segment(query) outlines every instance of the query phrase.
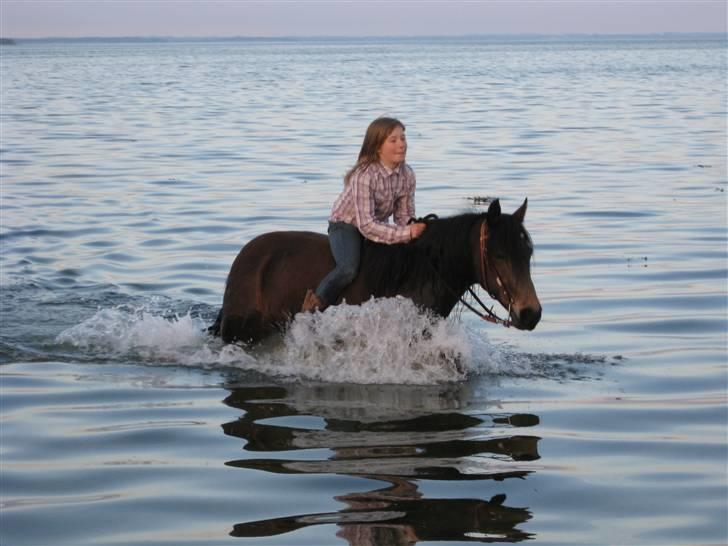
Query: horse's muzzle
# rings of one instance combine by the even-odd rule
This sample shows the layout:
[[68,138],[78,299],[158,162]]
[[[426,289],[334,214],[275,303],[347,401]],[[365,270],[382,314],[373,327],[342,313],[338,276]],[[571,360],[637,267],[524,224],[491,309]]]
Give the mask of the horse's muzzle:
[[511,314],[512,323],[515,327],[521,330],[533,330],[541,319],[542,311],[541,305],[537,307],[525,307],[518,311]]

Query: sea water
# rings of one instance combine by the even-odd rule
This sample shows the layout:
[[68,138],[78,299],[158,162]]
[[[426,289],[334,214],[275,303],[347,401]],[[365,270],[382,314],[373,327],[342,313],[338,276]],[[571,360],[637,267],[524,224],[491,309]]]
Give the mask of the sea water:
[[[722,36],[702,36],[126,42],[26,42],[2,47],[0,125],[0,314],[0,543],[5,544],[268,544],[287,545],[535,542],[541,544],[724,544],[728,539],[727,417],[726,42]],[[417,213],[446,215],[485,210],[480,197],[499,197],[506,213],[528,200],[526,223],[536,246],[531,272],[544,309],[538,329],[525,333],[482,322],[462,309],[445,321],[424,313],[406,299],[376,300],[296,318],[287,332],[254,348],[226,345],[204,333],[218,311],[229,266],[242,245],[260,233],[287,228],[325,232],[328,212],[372,118],[394,115],[407,124],[409,162],[417,174]]]

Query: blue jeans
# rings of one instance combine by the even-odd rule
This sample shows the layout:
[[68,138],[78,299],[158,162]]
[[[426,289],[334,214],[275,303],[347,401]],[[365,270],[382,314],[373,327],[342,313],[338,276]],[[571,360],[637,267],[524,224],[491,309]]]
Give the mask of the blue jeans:
[[327,305],[335,304],[344,288],[350,284],[358,274],[363,237],[356,226],[343,222],[330,222],[328,230],[330,246],[336,265],[334,269],[323,279],[315,291],[317,296]]

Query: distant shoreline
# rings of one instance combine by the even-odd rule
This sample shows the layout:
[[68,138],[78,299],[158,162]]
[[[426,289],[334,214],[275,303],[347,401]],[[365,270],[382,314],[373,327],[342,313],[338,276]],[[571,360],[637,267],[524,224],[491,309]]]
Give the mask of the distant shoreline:
[[4,45],[28,43],[160,43],[193,42],[207,43],[216,42],[354,42],[392,41],[399,42],[434,41],[513,42],[534,41],[562,42],[567,41],[604,41],[627,40],[637,41],[672,40],[713,40],[728,41],[728,34],[711,32],[699,33],[672,33],[614,34],[574,33],[562,34],[499,34],[415,36],[295,36],[247,37],[243,36],[225,37],[212,37],[158,36],[136,37],[123,36],[113,37],[57,37],[27,38],[17,37],[0,39]]

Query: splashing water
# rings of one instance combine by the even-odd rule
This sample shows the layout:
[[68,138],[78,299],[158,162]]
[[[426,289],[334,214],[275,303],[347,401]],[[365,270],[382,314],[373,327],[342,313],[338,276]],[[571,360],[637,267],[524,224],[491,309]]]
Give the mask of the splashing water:
[[155,364],[169,364],[207,368],[225,367],[254,371],[274,376],[340,383],[375,384],[434,384],[465,380],[468,376],[484,374],[514,376],[544,375],[544,355],[525,355],[490,343],[482,330],[473,330],[453,319],[443,319],[421,310],[406,298],[370,299],[359,307],[344,304],[328,308],[324,313],[298,314],[282,336],[275,336],[256,348],[224,343],[206,334],[206,321],[190,314],[172,316],[145,308],[119,307],[99,310],[92,317],[62,332],[56,339],[57,343],[70,345],[104,359],[136,359]]
[[205,324],[201,318],[193,317],[189,314],[168,316],[164,314],[158,314],[144,306],[136,308],[125,305],[107,309],[101,309],[88,319],[64,331],[56,337],[56,342],[71,345],[82,350],[106,356],[111,359],[136,358],[145,361],[170,362],[185,365],[192,365],[197,362],[202,363],[223,362],[208,345],[209,339],[205,332]]
[[329,308],[323,313],[297,315],[284,337],[283,346],[276,360],[291,371],[290,366],[306,368],[308,377],[326,381],[365,383],[394,383],[431,384],[464,379],[473,370],[472,345],[465,330],[455,322],[441,319],[416,307],[410,300],[403,298],[372,299],[359,306],[340,305]]

